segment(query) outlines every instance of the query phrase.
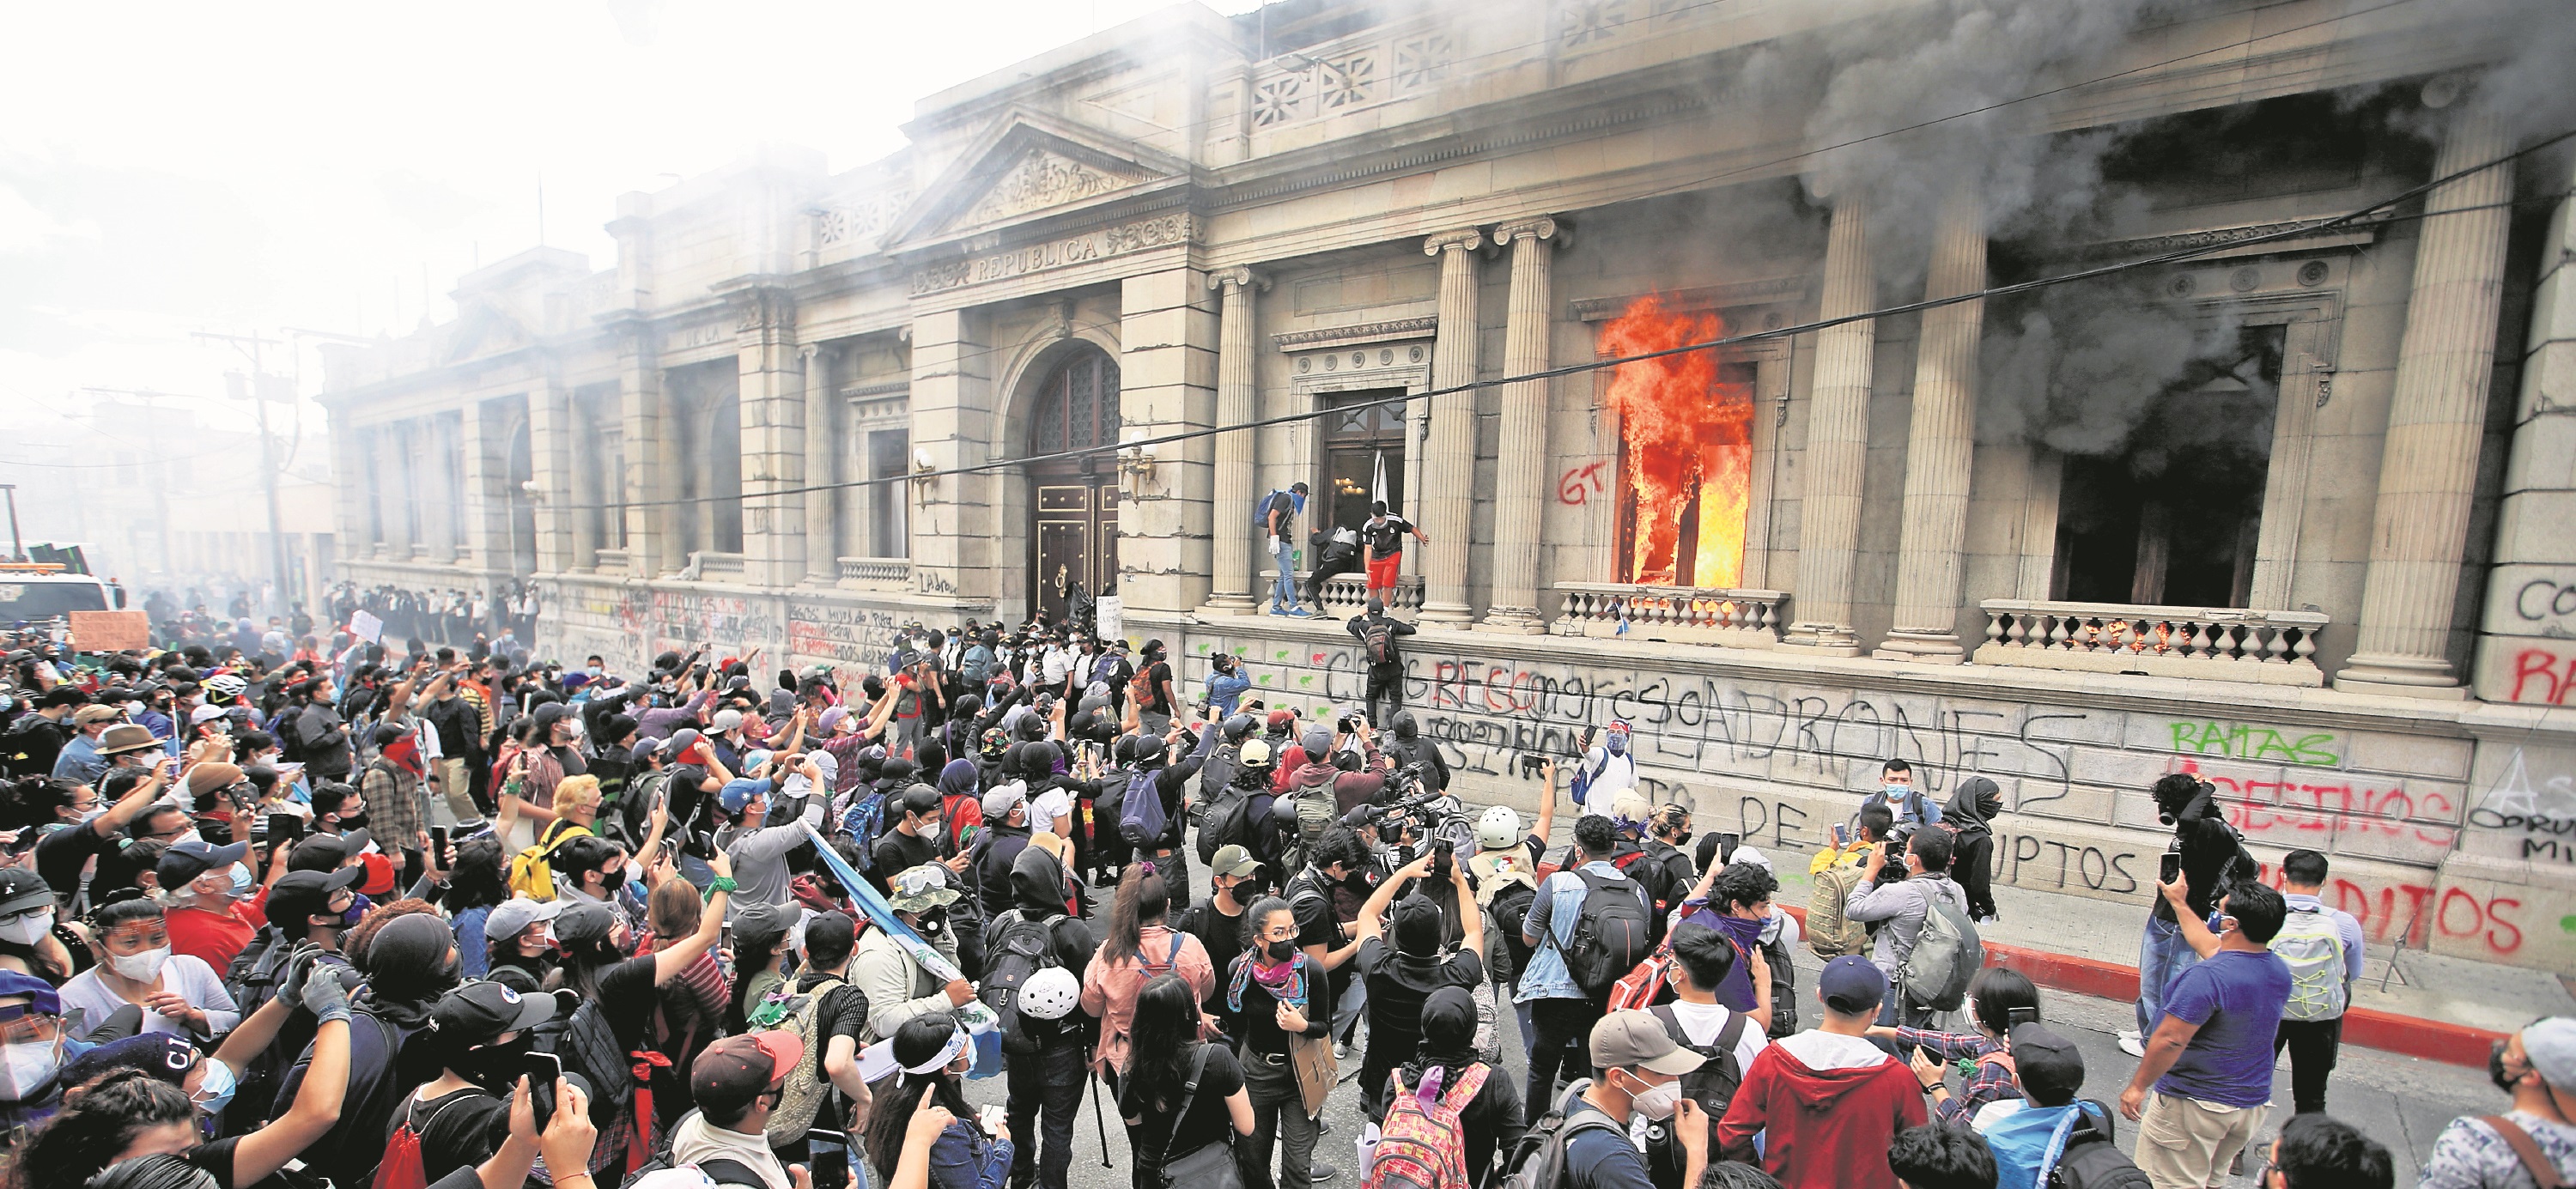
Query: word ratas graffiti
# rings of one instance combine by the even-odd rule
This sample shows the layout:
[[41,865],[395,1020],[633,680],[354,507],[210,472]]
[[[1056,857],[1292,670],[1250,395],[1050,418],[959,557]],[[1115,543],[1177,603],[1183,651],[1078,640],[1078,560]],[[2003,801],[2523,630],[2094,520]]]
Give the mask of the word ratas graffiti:
[[2320,732],[2287,732],[2268,727],[2214,721],[2196,720],[2169,723],[2174,752],[2249,761],[2268,761],[2317,766],[2334,766],[2340,762],[2335,734]]
[[2536,646],[2518,650],[2511,664],[2511,683],[2507,699],[2513,702],[2564,706],[2576,691],[2576,654],[2568,654],[2552,648]]
[[1584,506],[1592,497],[1608,493],[1603,473],[1609,464],[1606,460],[1600,460],[1566,470],[1560,477],[1557,487],[1557,496],[1561,503],[1571,506]]

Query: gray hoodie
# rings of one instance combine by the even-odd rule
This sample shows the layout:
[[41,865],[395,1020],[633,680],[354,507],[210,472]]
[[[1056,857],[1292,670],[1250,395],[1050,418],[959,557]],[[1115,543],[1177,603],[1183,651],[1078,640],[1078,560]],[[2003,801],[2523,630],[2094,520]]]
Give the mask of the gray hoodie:
[[1846,904],[1846,915],[1852,920],[1866,923],[1885,922],[1876,932],[1871,961],[1893,982],[1898,968],[1909,958],[1920,937],[1933,895],[1941,895],[1964,916],[1969,910],[1963,889],[1945,874],[1916,875],[1897,882],[1866,885],[1851,894]]

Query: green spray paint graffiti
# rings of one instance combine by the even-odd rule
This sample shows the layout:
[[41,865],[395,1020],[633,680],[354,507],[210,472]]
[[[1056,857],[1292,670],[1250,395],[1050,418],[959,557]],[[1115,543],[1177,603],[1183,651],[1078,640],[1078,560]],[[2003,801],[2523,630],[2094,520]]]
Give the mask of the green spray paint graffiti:
[[2203,720],[2169,722],[2174,752],[2250,761],[2273,761],[2315,766],[2332,766],[2340,764],[2336,736],[2331,733],[2301,733],[2245,724]]

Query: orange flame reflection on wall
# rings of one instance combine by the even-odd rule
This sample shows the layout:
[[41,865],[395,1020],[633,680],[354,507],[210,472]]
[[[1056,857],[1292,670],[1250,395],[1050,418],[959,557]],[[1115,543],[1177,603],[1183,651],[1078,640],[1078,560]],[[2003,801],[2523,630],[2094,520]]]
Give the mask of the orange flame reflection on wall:
[[[1623,567],[1625,582],[1731,588],[1741,581],[1750,484],[1752,393],[1748,384],[1721,382],[1717,353],[1704,350],[1633,362],[1613,368],[1607,401],[1620,420],[1624,480],[1634,497],[1634,548]],[[1723,321],[1713,312],[1670,311],[1659,294],[1640,297],[1601,331],[1600,350],[1604,356],[1634,355],[1723,337]]]

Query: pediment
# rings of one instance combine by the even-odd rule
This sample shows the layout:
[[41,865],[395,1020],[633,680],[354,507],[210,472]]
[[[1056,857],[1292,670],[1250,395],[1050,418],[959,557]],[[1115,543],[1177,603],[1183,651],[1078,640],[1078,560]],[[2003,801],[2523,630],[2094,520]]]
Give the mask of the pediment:
[[1187,182],[1187,164],[1109,134],[1026,110],[1010,111],[895,221],[885,241],[888,248],[910,248],[1104,204]]
[[513,313],[497,307],[488,300],[474,300],[468,304],[448,330],[443,349],[444,361],[453,363],[512,351],[532,344],[536,338]]

